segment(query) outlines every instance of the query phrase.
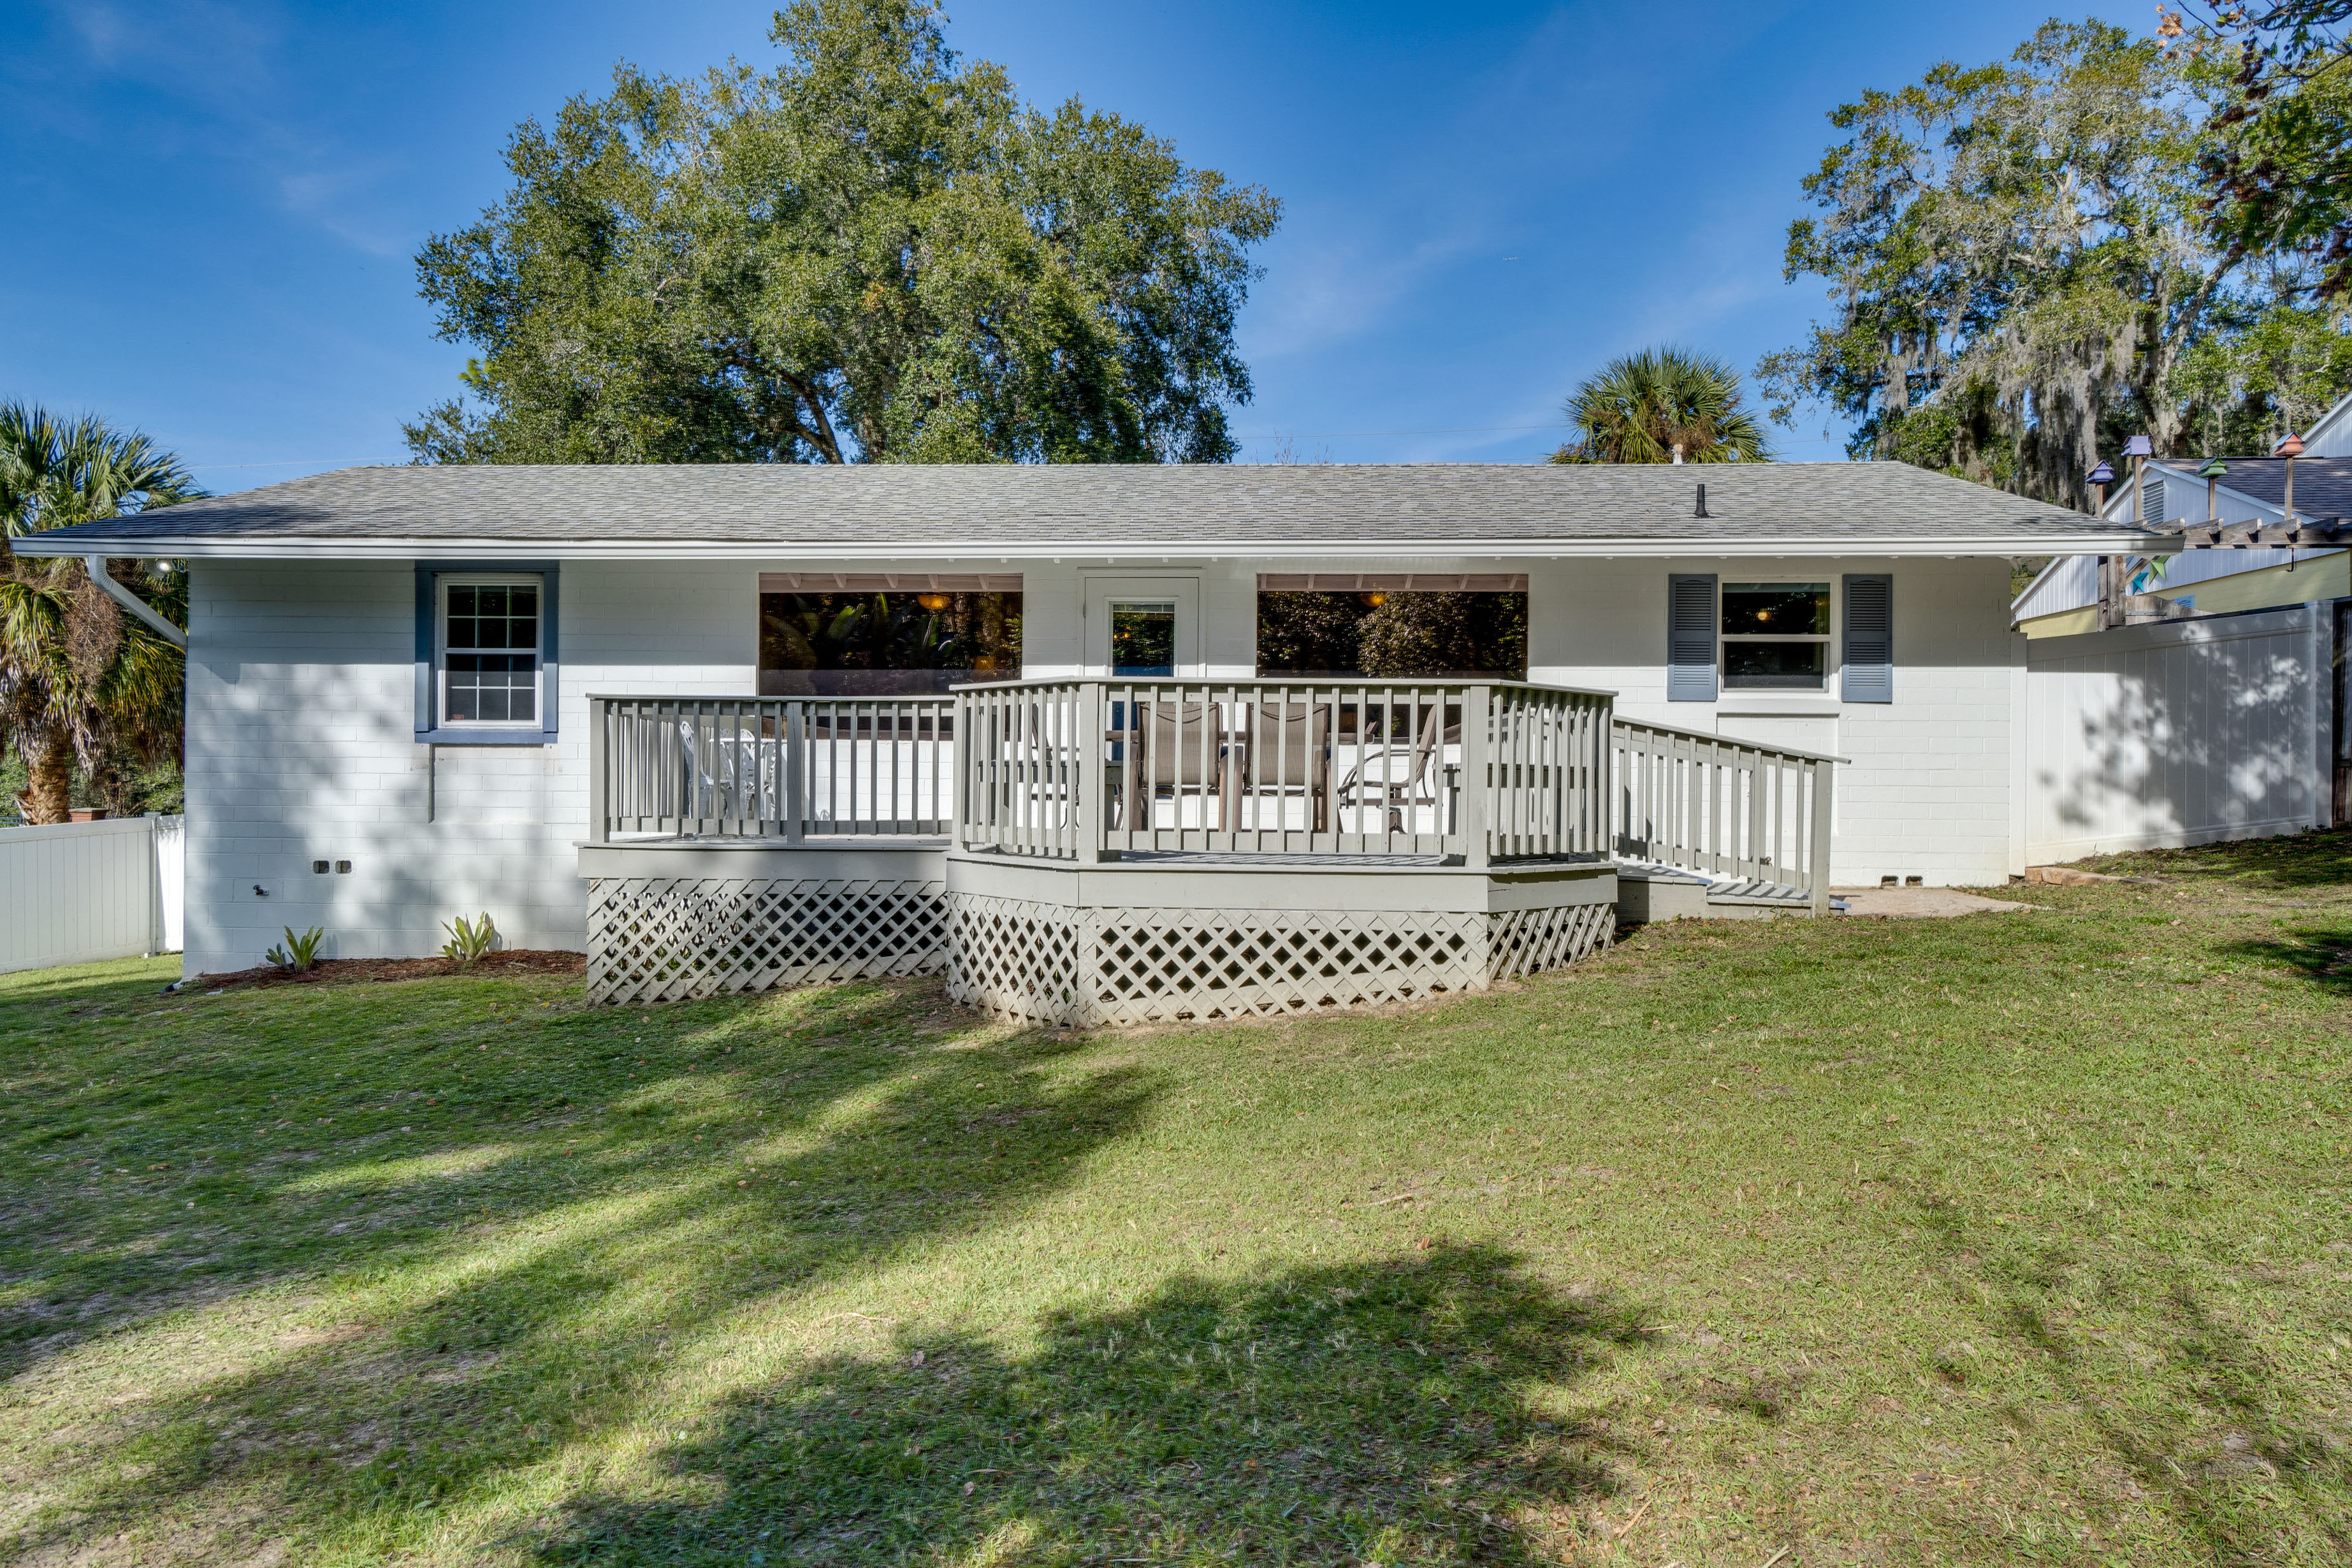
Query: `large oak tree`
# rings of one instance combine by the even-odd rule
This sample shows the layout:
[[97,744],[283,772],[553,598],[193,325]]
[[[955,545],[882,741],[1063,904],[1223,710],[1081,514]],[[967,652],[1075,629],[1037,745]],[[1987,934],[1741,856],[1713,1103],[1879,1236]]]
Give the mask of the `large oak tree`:
[[1899,91],[1870,91],[1831,115],[1843,136],[1803,184],[1821,212],[1790,226],[1786,272],[1829,280],[1834,312],[1804,342],[1759,367],[1777,420],[1813,403],[1853,421],[1853,455],[1905,458],[2067,505],[2087,500],[2084,475],[2133,433],[2147,432],[2162,455],[2258,447],[2315,414],[2346,368],[2343,307],[2315,300],[2315,264],[2291,251],[2257,253],[2214,237],[2201,163],[2234,131],[2226,111],[2239,89],[2224,62],[2098,22],[2048,23],[2003,62],[1974,68],[1947,62]]
[[1225,461],[1234,451],[1225,416],[1252,388],[1232,334],[1253,270],[1247,252],[1276,226],[1277,199],[1181,162],[1171,145],[1128,121],[1070,102],[1049,111],[1024,103],[999,67],[958,62],[933,8],[916,0],[801,0],[777,15],[772,36],[788,59],[765,74],[737,65],[688,83],[620,69],[611,96],[569,102],[550,129],[527,122],[509,144],[513,188],[473,226],[432,239],[418,258],[423,293],[438,310],[441,335],[478,350],[464,375],[471,397],[432,409],[406,431],[420,460],[498,462]]

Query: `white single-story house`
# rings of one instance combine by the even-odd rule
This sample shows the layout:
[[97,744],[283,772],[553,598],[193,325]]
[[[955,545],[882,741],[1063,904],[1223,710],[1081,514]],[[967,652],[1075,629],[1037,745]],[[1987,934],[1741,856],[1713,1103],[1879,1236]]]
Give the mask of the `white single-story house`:
[[[323,927],[334,956],[430,953],[453,917],[488,910],[509,946],[589,950],[593,990],[621,1000],[819,973],[793,943],[855,930],[884,969],[951,928],[957,994],[1023,1016],[1096,1018],[1202,1011],[1182,998],[1250,971],[1240,1011],[1403,994],[1331,975],[1436,963],[1462,984],[1570,957],[1605,936],[1619,879],[1675,866],[1817,910],[1829,884],[1999,884],[2024,868],[2023,640],[2011,630],[2011,563],[2032,556],[2150,552],[2162,542],[2127,521],[2072,513],[1898,464],[1665,466],[377,467],[349,469],[21,539],[24,553],[177,559],[188,570],[186,971],[251,966],[287,928]],[[1382,605],[1428,592],[1458,595],[1422,630]],[[1416,635],[1432,649],[1403,677],[1365,675],[1378,637],[1391,671]]]

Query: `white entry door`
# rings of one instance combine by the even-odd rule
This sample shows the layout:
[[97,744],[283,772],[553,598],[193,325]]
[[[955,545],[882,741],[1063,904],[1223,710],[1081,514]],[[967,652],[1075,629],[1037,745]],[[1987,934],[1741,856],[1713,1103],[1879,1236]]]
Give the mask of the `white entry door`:
[[1198,610],[1199,588],[1197,577],[1090,577],[1086,580],[1085,616],[1086,673],[1090,677],[1200,676]]

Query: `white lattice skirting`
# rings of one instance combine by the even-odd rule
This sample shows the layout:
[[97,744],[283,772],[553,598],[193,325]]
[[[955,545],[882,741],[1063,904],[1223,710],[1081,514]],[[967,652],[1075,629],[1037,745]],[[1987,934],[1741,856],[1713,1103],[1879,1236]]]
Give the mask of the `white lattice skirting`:
[[1072,906],[956,891],[949,896],[949,992],[955,1000],[1014,1021],[1081,1026],[1282,1015],[1454,994],[1573,962],[1607,942],[1613,929],[1613,904],[1601,902],[1496,912],[1222,910]]
[[587,994],[595,1003],[659,1002],[849,978],[938,973],[947,962],[944,889],[940,881],[658,877],[617,877],[589,879]]

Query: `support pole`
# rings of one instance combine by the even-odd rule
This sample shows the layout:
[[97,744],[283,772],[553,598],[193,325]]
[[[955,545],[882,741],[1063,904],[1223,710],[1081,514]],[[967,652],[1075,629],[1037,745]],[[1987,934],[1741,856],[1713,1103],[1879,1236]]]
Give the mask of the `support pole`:
[[1463,735],[1463,768],[1465,786],[1461,815],[1465,868],[1485,872],[1492,866],[1489,841],[1492,786],[1491,740],[1494,720],[1494,687],[1481,684],[1470,687],[1465,694]]

